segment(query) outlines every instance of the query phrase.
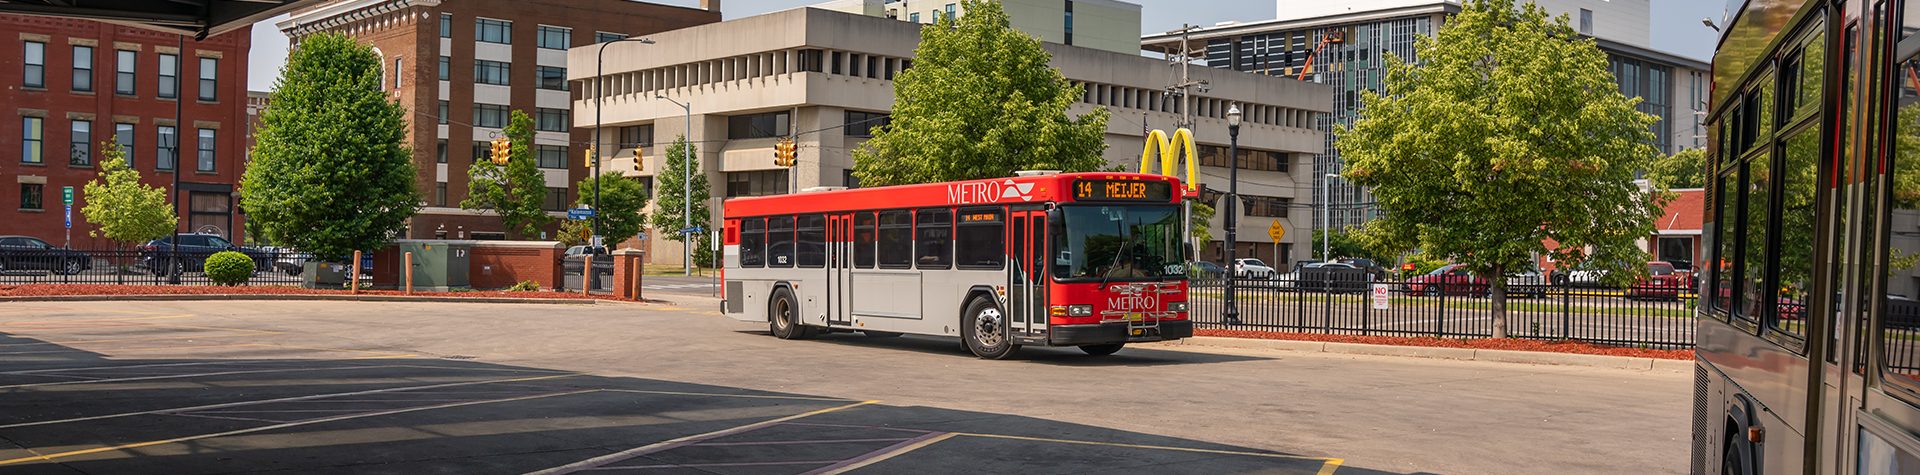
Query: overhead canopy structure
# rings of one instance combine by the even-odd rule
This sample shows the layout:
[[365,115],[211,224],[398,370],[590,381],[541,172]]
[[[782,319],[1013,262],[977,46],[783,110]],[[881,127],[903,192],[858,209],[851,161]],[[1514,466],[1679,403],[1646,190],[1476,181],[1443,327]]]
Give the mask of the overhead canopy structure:
[[326,0],[0,0],[0,13],[12,13],[79,18],[106,21],[190,35],[200,38],[219,34],[297,9],[317,5]]

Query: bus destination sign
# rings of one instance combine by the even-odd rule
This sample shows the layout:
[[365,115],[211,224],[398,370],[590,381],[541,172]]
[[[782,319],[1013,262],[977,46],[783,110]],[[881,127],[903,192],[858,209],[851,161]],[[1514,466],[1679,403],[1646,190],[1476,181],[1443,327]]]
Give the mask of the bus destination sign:
[[1162,181],[1113,180],[1083,179],[1075,181],[1073,197],[1078,200],[1115,201],[1169,201],[1172,196],[1171,183]]

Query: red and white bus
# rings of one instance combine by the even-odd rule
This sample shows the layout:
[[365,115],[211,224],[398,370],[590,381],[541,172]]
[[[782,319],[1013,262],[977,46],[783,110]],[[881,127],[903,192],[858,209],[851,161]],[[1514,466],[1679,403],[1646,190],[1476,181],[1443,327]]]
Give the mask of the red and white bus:
[[975,355],[993,360],[1007,357],[1023,345],[1076,346],[1093,355],[1110,355],[1128,343],[1179,339],[1193,334],[1187,313],[1186,252],[1178,180],[1164,176],[1118,173],[1035,173],[1010,178],[816,192],[726,200],[724,207],[724,313],[737,320],[767,322],[774,335],[788,340],[827,332],[858,331],[874,337],[910,334],[960,337]]

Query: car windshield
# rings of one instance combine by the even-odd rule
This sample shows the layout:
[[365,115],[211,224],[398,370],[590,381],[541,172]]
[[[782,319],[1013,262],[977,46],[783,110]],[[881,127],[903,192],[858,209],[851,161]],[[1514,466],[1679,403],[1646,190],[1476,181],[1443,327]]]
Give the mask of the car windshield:
[[1062,219],[1056,223],[1054,249],[1054,275],[1058,279],[1152,280],[1183,277],[1186,271],[1180,222],[1181,215],[1177,207],[1161,205],[1157,206],[1061,206]]
[[1670,264],[1662,263],[1649,264],[1649,271],[1651,275],[1669,275],[1674,273],[1674,268]]
[[1263,262],[1257,259],[1242,259],[1241,262],[1243,265],[1260,266],[1267,266]]

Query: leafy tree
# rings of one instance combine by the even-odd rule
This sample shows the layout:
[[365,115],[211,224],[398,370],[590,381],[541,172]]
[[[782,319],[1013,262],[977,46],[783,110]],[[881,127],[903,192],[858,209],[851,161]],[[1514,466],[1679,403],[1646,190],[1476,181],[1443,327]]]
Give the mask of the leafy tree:
[[561,223],[554,239],[563,246],[569,247],[579,245],[589,244],[591,234],[590,221],[584,220],[566,220]]
[[[1551,254],[1558,261],[1581,262],[1591,254],[1610,257],[1595,260],[1611,280],[1626,281],[1645,273],[1644,254],[1633,243],[1651,233],[1663,196],[1643,194],[1634,183],[1634,171],[1646,169],[1657,154],[1649,128],[1656,118],[1634,110],[1635,100],[1623,97],[1609,72],[1606,54],[1566,25],[1566,17],[1551,19],[1535,4],[1516,9],[1513,0],[1473,0],[1435,36],[1418,38],[1415,49],[1426,64],[1414,65],[1390,56],[1384,94],[1362,93],[1363,115],[1352,127],[1339,127],[1335,144],[1348,160],[1344,178],[1371,188],[1384,216],[1364,227],[1362,239],[1376,249],[1402,250],[1420,247],[1430,255],[1454,260],[1490,282],[1494,337],[1507,337],[1505,272],[1526,267],[1534,253]],[[1553,250],[1544,246],[1548,238],[1561,244]]]
[[1216,213],[1215,209],[1210,205],[1196,200],[1190,202],[1191,212],[1189,217],[1190,239],[1203,243],[1210,242],[1213,238],[1210,228],[1210,221]]
[[1687,149],[1654,160],[1652,165],[1645,176],[1653,186],[1660,189],[1695,188],[1703,187],[1705,183],[1705,164],[1706,158],[1704,149]]
[[96,179],[85,184],[81,198],[84,203],[81,210],[84,220],[94,225],[91,235],[125,243],[141,242],[166,236],[177,229],[178,220],[165,189],[141,184],[140,173],[126,164],[124,154],[114,138],[110,138],[102,144],[99,174]]
[[[646,205],[649,198],[645,188],[639,181],[625,177],[621,172],[606,172],[596,177],[581,180],[576,188],[581,190],[580,202],[582,206],[592,203],[594,189],[599,189],[599,204],[600,232],[609,248],[636,236],[647,221],[647,216],[642,210]],[[590,226],[592,221],[578,221]]]
[[[1336,231],[1331,234],[1331,241],[1324,246],[1331,253],[1333,258],[1362,258],[1369,259],[1380,265],[1386,265],[1390,259],[1383,259],[1381,254],[1373,252],[1367,245],[1351,232],[1343,231]],[[1311,251],[1315,258],[1323,261],[1330,260],[1329,256],[1322,255],[1323,243],[1328,237],[1326,230],[1315,230],[1311,244],[1313,247]]]
[[491,157],[476,157],[469,170],[469,195],[461,204],[462,208],[472,210],[488,210],[500,216],[505,227],[510,232],[516,233],[523,239],[538,235],[553,219],[543,208],[546,190],[544,174],[537,168],[533,154],[533,123],[531,117],[520,110],[514,110],[503,133],[511,143],[509,158],[504,166],[494,163]]
[[416,170],[405,142],[405,110],[380,88],[381,61],[371,49],[341,34],[323,33],[308,37],[291,52],[262,120],[251,161],[242,180],[243,207],[266,242],[292,246],[330,259],[380,247],[400,231],[421,205],[421,196],[415,185]]
[[[665,238],[686,243],[687,235],[679,232],[689,225],[709,228],[711,218],[708,206],[710,195],[707,179],[699,167],[697,147],[687,142],[686,137],[682,134],[665,151],[665,164],[655,177],[656,204],[650,220],[651,228]],[[703,245],[697,245],[693,248],[695,261],[699,265],[710,265],[712,250]],[[693,236],[698,243],[707,242],[699,236]],[[691,181],[686,181],[685,176],[691,176]],[[689,203],[692,214],[687,213]]]
[[1014,171],[1032,169],[1095,171],[1108,166],[1102,157],[1108,112],[1104,107],[1079,118],[1067,117],[1066,108],[1082,96],[1082,88],[1072,86],[1057,70],[1048,65],[1050,56],[1033,37],[1010,28],[1008,17],[997,1],[962,0],[966,14],[957,21],[943,18],[933,26],[922,28],[913,67],[895,77],[896,100],[890,123],[855,151],[855,172],[864,186],[876,186],[1012,176]]

